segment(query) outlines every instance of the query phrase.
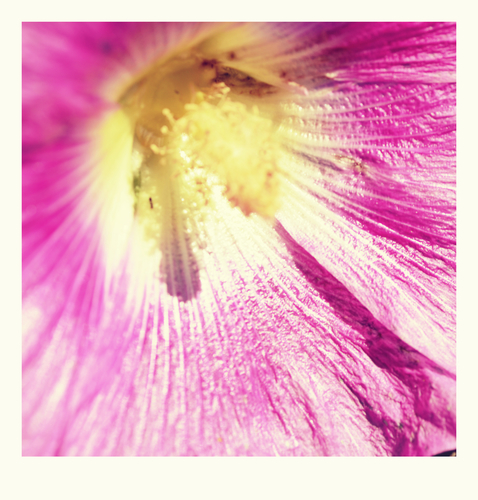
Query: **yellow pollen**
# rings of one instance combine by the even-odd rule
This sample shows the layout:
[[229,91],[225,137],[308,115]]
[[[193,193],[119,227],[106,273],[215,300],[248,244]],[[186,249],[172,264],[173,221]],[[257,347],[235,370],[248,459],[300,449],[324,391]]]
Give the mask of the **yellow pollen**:
[[259,115],[257,108],[249,112],[245,105],[223,97],[216,103],[204,101],[199,104],[187,104],[185,116],[175,121],[168,138],[168,144],[171,151],[171,160],[179,169],[183,168],[180,158],[187,164],[187,168],[200,166],[205,168],[209,173],[217,176],[218,183],[223,186],[223,193],[233,206],[237,206],[247,215],[254,213],[268,217],[273,216],[279,207],[280,183],[279,163],[280,157],[280,146],[276,139],[273,124],[270,120]]
[[[135,149],[144,157],[141,165],[135,194],[138,208],[143,197],[148,217],[152,216],[149,200],[162,190],[156,183],[168,182],[168,178],[154,171],[168,166],[172,178],[181,180],[184,188],[191,181],[194,188],[186,189],[181,199],[186,207],[190,202],[199,207],[213,207],[211,196],[218,191],[211,186],[218,186],[231,205],[240,208],[245,215],[256,213],[265,217],[272,217],[279,207],[281,176],[279,168],[281,149],[272,120],[260,115],[258,105],[246,105],[230,98],[247,92],[258,101],[266,88],[273,93],[273,88],[229,67],[222,66],[214,59],[207,60],[192,52],[166,61],[156,67],[126,92],[120,101],[135,130]],[[196,184],[196,178],[200,170],[202,177],[207,177],[208,183]],[[226,82],[238,89],[238,94],[233,93]],[[202,186],[207,184],[211,189],[206,190]],[[162,205],[153,202],[154,207]]]

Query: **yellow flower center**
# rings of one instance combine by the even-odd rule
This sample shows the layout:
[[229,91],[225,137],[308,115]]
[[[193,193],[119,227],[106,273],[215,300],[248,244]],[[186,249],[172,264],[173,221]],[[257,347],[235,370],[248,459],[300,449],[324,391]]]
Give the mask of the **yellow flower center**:
[[185,192],[184,203],[206,206],[211,202],[211,191],[214,186],[221,186],[221,190],[233,206],[237,206],[247,215],[255,213],[265,216],[273,216],[279,205],[280,181],[278,173],[279,168],[280,148],[272,121],[260,115],[257,106],[250,108],[241,102],[235,102],[229,98],[231,87],[237,87],[240,92],[247,90],[249,95],[257,96],[266,91],[271,92],[272,87],[231,68],[224,68],[212,60],[206,60],[192,54],[172,59],[147,75],[126,92],[121,101],[123,107],[135,126],[136,143],[135,148],[140,154],[140,162],[135,173],[135,186],[138,199],[138,210],[142,217],[162,204],[159,185],[177,179]]

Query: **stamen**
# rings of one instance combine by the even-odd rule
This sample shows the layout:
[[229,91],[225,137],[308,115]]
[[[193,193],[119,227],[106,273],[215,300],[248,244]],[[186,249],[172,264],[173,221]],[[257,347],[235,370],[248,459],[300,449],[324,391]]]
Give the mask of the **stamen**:
[[181,162],[180,157],[186,164],[186,168],[203,167],[216,176],[219,184],[224,185],[223,193],[233,206],[237,206],[247,215],[254,213],[268,217],[273,216],[279,205],[280,183],[279,163],[280,157],[280,147],[274,136],[274,128],[271,121],[260,116],[257,107],[249,112],[245,105],[223,98],[216,105],[205,101],[198,105],[194,104],[188,105],[186,113],[183,117],[175,122],[168,140],[171,147],[173,162]]

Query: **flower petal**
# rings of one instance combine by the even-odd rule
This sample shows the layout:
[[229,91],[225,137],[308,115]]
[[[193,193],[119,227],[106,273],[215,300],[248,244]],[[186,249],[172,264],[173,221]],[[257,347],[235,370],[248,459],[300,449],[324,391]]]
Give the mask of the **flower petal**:
[[[153,279],[147,291],[141,313],[127,331],[125,315],[117,313],[101,326],[101,334],[92,332],[84,349],[85,333],[77,324],[65,325],[62,342],[51,342],[44,357],[50,361],[47,379],[57,384],[53,390],[44,380],[25,372],[30,394],[35,394],[41,410],[53,405],[52,414],[34,409],[44,418],[27,420],[25,443],[28,454],[189,455],[334,455],[431,454],[453,445],[453,414],[448,408],[453,397],[453,378],[381,326],[362,305],[280,227],[275,229],[257,217],[252,220],[224,203],[215,222],[208,223],[208,245],[201,268],[202,288],[197,297],[185,303],[163,291]],[[44,436],[46,442],[30,443],[29,436]],[[337,303],[346,306],[342,316],[337,316]]]
[[455,81],[455,25],[451,23],[249,23],[229,30],[206,42],[205,48],[211,48],[217,56],[230,62],[231,67],[253,72],[253,76],[262,75],[262,80],[277,84],[281,80],[284,84],[295,82],[309,89],[314,89],[328,82],[412,82],[439,83]]
[[[291,164],[291,177],[303,188],[289,198],[279,218],[287,229],[385,325],[407,342],[450,371],[455,370],[455,145],[455,87],[453,83],[378,83],[368,80],[360,72],[354,82],[322,90],[289,108],[289,121],[285,128],[297,157]],[[422,38],[416,50],[419,55],[426,43],[435,48],[435,37],[444,30],[439,26],[434,30],[429,28],[430,40]],[[384,38],[389,51],[404,43],[393,30],[388,39]],[[435,71],[433,80],[448,80],[448,66],[442,74]],[[454,45],[450,42],[441,46],[446,60]],[[367,53],[369,67],[379,64]],[[417,42],[412,37],[410,46]]]

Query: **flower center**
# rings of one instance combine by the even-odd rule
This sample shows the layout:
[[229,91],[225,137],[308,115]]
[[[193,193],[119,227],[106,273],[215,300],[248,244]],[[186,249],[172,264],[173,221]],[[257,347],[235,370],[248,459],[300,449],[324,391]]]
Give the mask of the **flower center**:
[[156,68],[129,89],[122,97],[121,104],[134,125],[135,133],[134,149],[137,160],[134,169],[134,184],[137,214],[142,218],[149,217],[163,206],[165,191],[178,191],[185,210],[213,205],[214,194],[220,193],[228,199],[231,205],[239,207],[246,216],[255,213],[267,217],[273,216],[279,206],[280,184],[279,164],[281,152],[280,145],[275,136],[273,121],[260,115],[257,106],[236,102],[229,97],[231,93],[239,95],[245,93],[256,98],[274,91],[270,85],[259,82],[239,71],[221,66],[214,60],[207,60],[193,54],[186,54],[174,58]]

